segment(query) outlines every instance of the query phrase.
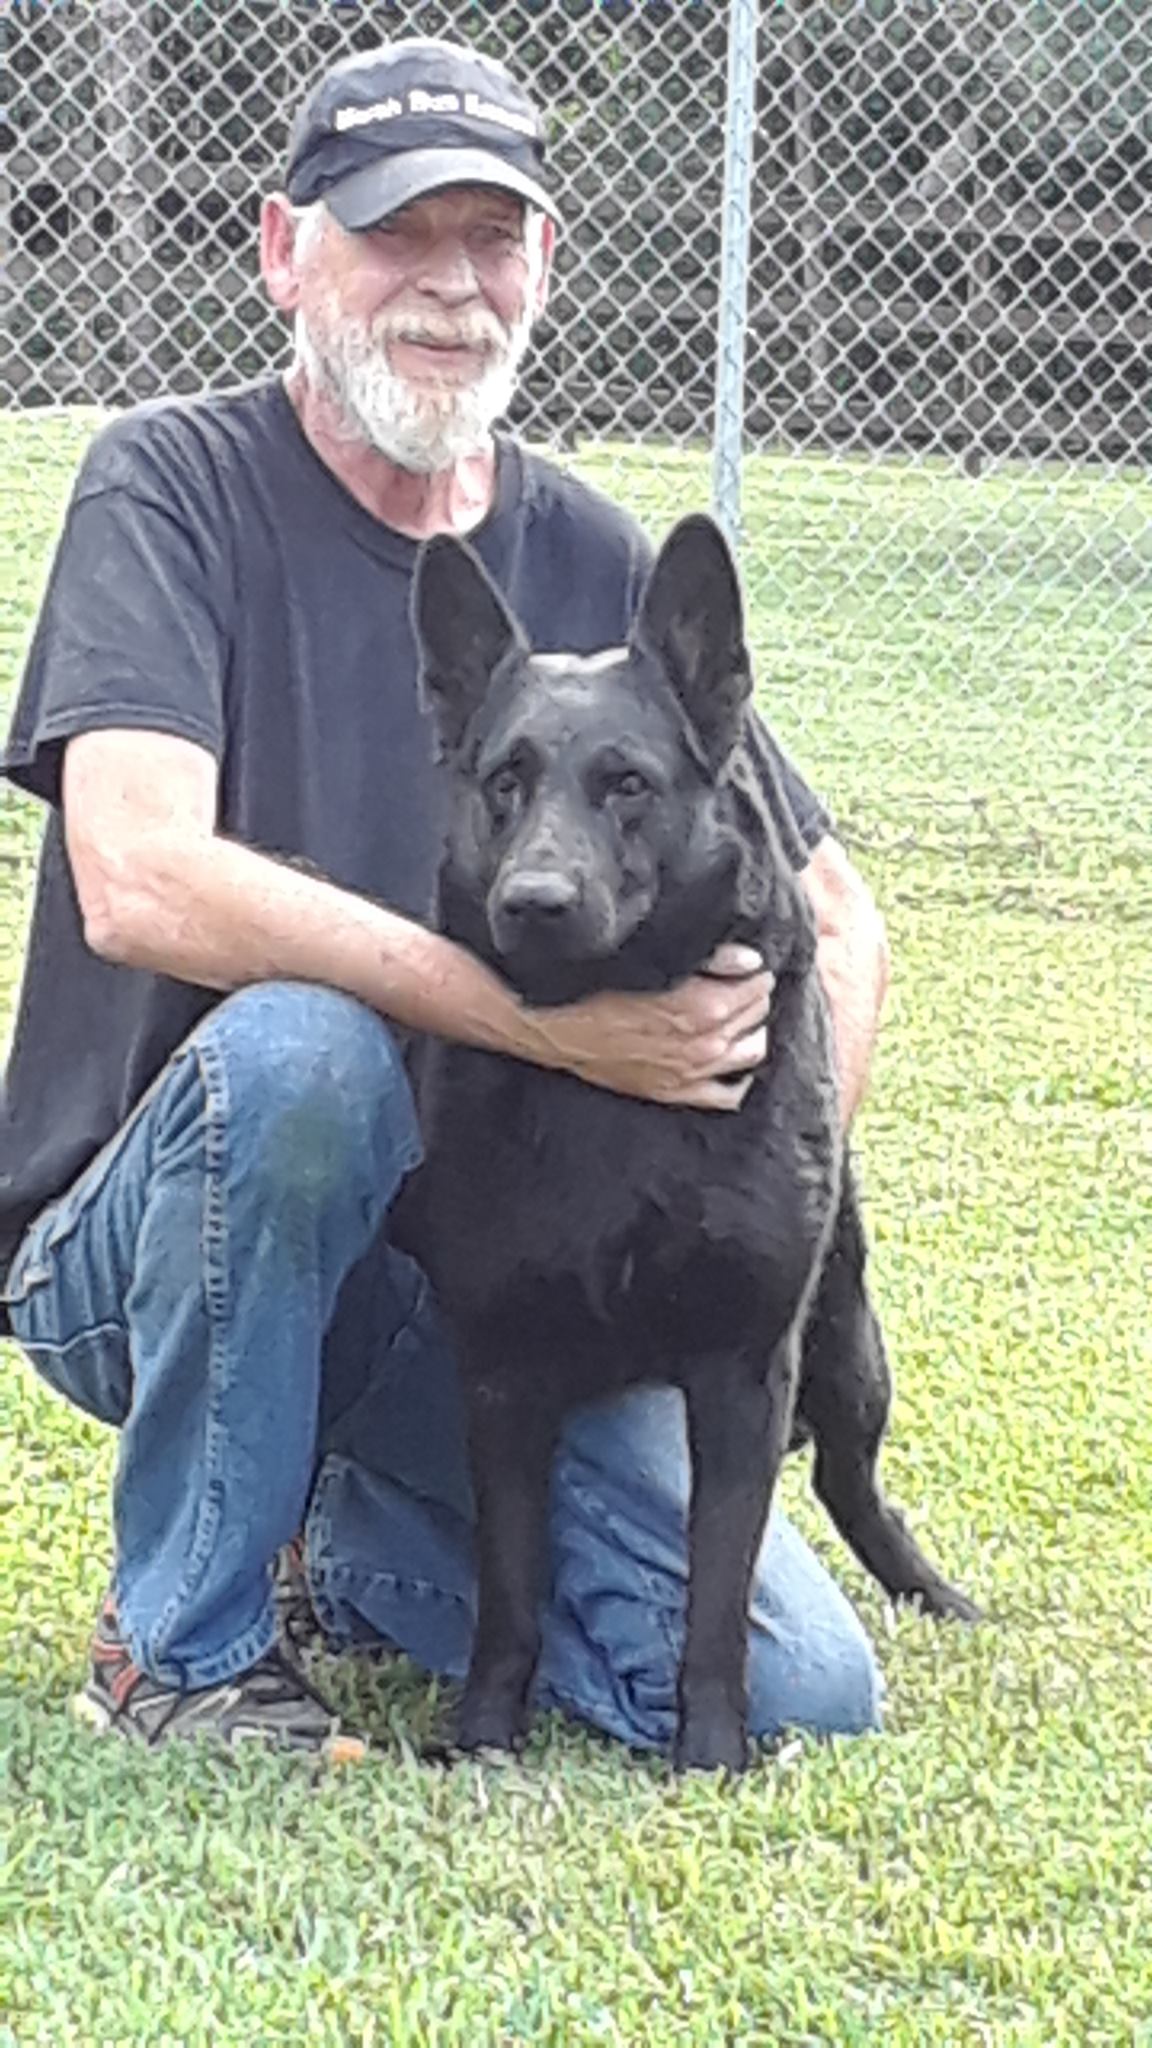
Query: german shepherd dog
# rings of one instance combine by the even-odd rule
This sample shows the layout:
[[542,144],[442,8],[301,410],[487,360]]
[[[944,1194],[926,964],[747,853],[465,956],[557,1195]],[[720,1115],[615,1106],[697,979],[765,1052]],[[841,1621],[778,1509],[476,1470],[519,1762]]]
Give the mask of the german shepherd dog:
[[422,550],[413,601],[423,686],[450,786],[446,844],[439,880],[439,927],[489,964],[532,1006],[563,1004],[602,990],[663,990],[697,972],[724,940],[752,945],[774,977],[768,1055],[737,1113],[668,1107],[612,1094],[569,1075],[454,1044],[431,1043],[419,1086],[427,1158],[403,1197],[400,1235],[428,1270],[459,1348],[477,1511],[479,1623],[454,1739],[461,1750],[518,1748],[526,1731],[548,1567],[548,1497],[553,1449],[569,1409],[641,1381],[669,1382],[684,1390],[692,1478],[687,1629],[679,1678],[676,1766],[739,1771],[747,1762],[746,1658],[749,1586],[781,1459],[792,1444],[815,1442],[815,1488],[848,1543],[889,1594],[940,1616],[975,1617],[976,1609],[934,1571],[880,1491],[876,1467],[892,1392],[883,1343],[864,1285],[865,1243],[840,1131],[829,1024],[816,966],[814,920],[780,838],[786,800],[762,754],[751,770],[750,681],[736,572],[719,529],[699,515],[677,525],[655,563],[628,646],[588,657],[532,654],[518,625],[467,546],[440,536]]

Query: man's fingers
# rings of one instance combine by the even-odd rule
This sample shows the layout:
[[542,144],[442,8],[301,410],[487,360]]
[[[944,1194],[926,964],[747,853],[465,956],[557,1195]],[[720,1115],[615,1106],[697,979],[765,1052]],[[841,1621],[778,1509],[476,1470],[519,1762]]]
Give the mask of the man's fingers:
[[680,1027],[687,1036],[698,1032],[732,1035],[764,1020],[770,1007],[775,978],[763,971],[735,982],[725,982],[698,977],[688,986],[688,999],[680,1009]]
[[721,978],[742,978],[756,973],[764,967],[762,957],[755,948],[741,943],[729,942],[719,947],[710,957],[702,971],[705,976]]
[[738,1072],[764,1064],[768,1050],[768,1026],[762,1021],[758,1021],[734,1034],[730,1031],[712,1032],[699,1039],[693,1051],[693,1057],[685,1078],[691,1083],[698,1077],[710,1077]]
[[768,1048],[768,1033],[765,1025],[760,1025],[732,1044],[719,1071],[725,1074],[739,1074],[762,1065],[767,1058]]
[[752,1085],[755,1075],[749,1074],[736,1081],[713,1079],[699,1082],[691,1090],[668,1100],[678,1106],[733,1112],[741,1107]]
[[734,1009],[729,1018],[729,1030],[733,1033],[740,1033],[765,1023],[769,1015],[774,987],[774,978],[766,973],[755,976],[755,981],[747,983],[747,998]]
[[748,1091],[751,1073],[767,1060],[768,1022],[774,979],[764,968],[748,969],[759,958],[750,948],[721,948],[720,960],[742,971],[729,980],[697,976],[663,995],[603,994],[565,1008],[535,1013],[558,1063],[596,1085],[671,1105],[730,1110],[740,1107]]

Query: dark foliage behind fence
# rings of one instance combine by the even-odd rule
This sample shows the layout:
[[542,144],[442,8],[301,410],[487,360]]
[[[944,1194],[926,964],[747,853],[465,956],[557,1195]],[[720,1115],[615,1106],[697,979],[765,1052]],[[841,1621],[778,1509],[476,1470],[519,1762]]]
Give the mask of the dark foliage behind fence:
[[[685,441],[710,432],[716,330],[728,8],[710,0],[209,0],[11,0],[0,30],[11,89],[0,139],[0,214],[10,255],[0,401],[21,406],[129,397],[236,382],[283,357],[284,335],[259,292],[253,256],[259,197],[277,181],[289,111],[309,77],[332,55],[410,31],[469,38],[513,62],[547,107],[568,225],[552,307],[520,410],[530,425],[555,437],[594,431]],[[1152,21],[1139,0],[837,0],[766,0],[762,10],[747,387],[748,426],[756,439],[792,446],[863,444],[949,451],[977,468],[986,454],[1056,454],[1131,463],[1152,451]]]

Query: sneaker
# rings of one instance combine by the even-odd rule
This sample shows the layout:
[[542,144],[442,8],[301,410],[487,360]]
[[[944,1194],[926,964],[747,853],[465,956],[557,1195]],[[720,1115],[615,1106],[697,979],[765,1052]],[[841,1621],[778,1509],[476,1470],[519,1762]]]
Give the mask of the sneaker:
[[323,1627],[313,1605],[306,1572],[303,1538],[299,1537],[282,1546],[276,1558],[273,1577],[273,1594],[278,1634],[292,1656],[301,1663],[326,1647]]
[[398,1646],[385,1637],[377,1635],[364,1624],[362,1633],[353,1639],[338,1640],[328,1634],[313,1604],[306,1568],[303,1537],[297,1537],[281,1547],[276,1557],[273,1576],[273,1593],[278,1633],[290,1656],[307,1669],[314,1658],[322,1654],[333,1656],[354,1654],[359,1661],[378,1662],[398,1655]]
[[337,1715],[279,1645],[235,1678],[211,1687],[184,1691],[161,1684],[135,1664],[120,1634],[114,1600],[110,1594],[105,1600],[92,1641],[90,1681],[72,1702],[75,1718],[97,1733],[113,1733],[151,1745],[204,1736],[234,1748],[255,1740],[277,1749],[308,1753],[334,1763],[360,1762],[369,1747],[363,1739],[343,1732]]

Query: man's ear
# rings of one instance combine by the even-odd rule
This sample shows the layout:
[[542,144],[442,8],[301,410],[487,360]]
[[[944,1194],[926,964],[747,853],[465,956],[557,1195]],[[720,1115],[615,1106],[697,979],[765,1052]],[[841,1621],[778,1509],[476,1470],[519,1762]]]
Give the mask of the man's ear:
[[536,276],[532,314],[534,322],[542,316],[548,303],[551,274],[557,234],[556,224],[549,215],[542,213],[538,217],[537,231],[540,237],[539,268]]
[[660,550],[642,598],[633,634],[633,644],[657,658],[679,699],[700,742],[710,770],[717,773],[740,737],[744,707],[751,694],[751,669],[743,633],[742,603],[735,566],[721,529],[706,515],[693,515],[677,523]]
[[295,251],[296,231],[295,210],[283,192],[265,196],[261,206],[260,227],[260,260],[261,274],[270,299],[279,311],[286,314],[294,313],[299,303],[299,268]]
[[524,635],[478,558],[466,544],[451,535],[435,535],[422,545],[417,561],[411,608],[419,658],[421,696],[436,723],[442,753],[455,753],[475,712],[486,696],[494,674],[510,656],[523,656],[529,651]]

